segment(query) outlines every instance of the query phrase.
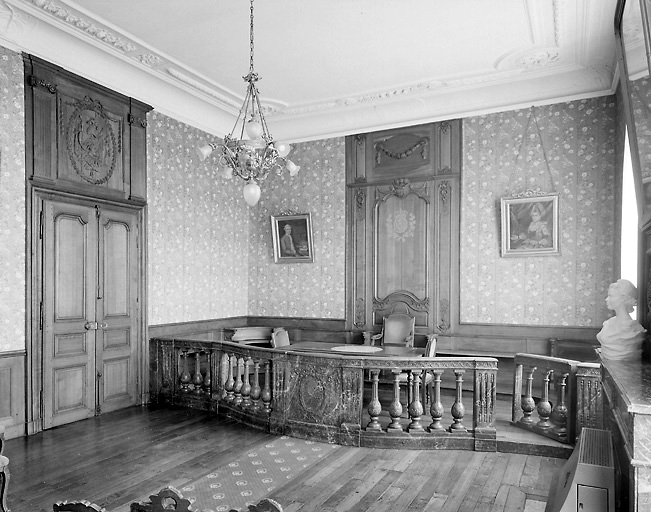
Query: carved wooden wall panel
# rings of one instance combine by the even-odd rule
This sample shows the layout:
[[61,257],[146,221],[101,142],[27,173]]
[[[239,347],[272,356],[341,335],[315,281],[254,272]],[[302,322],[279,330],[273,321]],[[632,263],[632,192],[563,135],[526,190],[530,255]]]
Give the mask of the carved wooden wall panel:
[[384,316],[394,311],[406,312],[416,317],[417,333],[446,332],[450,330],[452,310],[459,301],[454,296],[459,273],[454,258],[458,260],[459,178],[460,174],[461,122],[456,120],[356,136],[347,138],[347,204],[349,219],[349,250],[347,260],[347,326],[354,331],[378,330]]
[[138,203],[146,201],[146,113],[151,107],[109,90],[32,56],[25,56],[27,135],[27,166],[33,184],[47,188],[90,196]]
[[28,225],[30,285],[28,291],[29,310],[27,362],[30,381],[26,394],[28,432],[33,433],[49,427],[142,402],[147,396],[146,304],[144,300],[145,242],[144,208],[146,204],[146,116],[151,107],[115,92],[30,55],[24,55],[25,82],[26,170],[29,196]]

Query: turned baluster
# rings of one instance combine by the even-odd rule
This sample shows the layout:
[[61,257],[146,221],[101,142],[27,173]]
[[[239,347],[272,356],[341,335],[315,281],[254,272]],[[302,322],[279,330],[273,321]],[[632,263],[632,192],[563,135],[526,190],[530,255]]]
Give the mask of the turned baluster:
[[251,391],[250,376],[249,371],[252,360],[250,356],[245,359],[244,365],[244,380],[243,385],[241,390],[242,398],[242,407],[246,409],[250,407],[252,404],[250,395]]
[[365,430],[377,431],[381,431],[381,426],[378,420],[382,410],[381,404],[379,400],[379,376],[380,370],[374,369],[370,370],[371,378],[371,399],[368,408],[368,413],[370,417],[370,420]]
[[204,392],[208,393],[212,395],[211,385],[212,385],[211,369],[212,357],[212,352],[206,352],[206,371],[203,382],[203,386]]
[[444,428],[441,424],[441,422],[444,410],[441,400],[441,375],[444,370],[432,370],[433,380],[430,386],[430,414],[432,418],[432,422],[429,426],[429,431],[444,430]]
[[191,375],[188,369],[188,364],[187,360],[188,358],[187,349],[183,349],[183,355],[179,358],[183,360],[183,369],[181,374],[179,380],[181,387],[181,392],[186,393],[190,392]]
[[400,420],[403,410],[400,400],[400,375],[401,371],[398,369],[392,371],[394,378],[394,387],[393,400],[390,405],[389,410],[389,414],[391,418],[391,422],[386,431],[403,431]]
[[192,381],[194,388],[194,394],[200,394],[203,392],[202,387],[203,381],[203,377],[200,368],[200,350],[195,353],[195,372]]
[[558,403],[554,406],[551,417],[551,420],[553,424],[553,431],[563,437],[567,436],[568,409],[565,401],[565,397],[568,373],[563,373],[557,383],[559,387],[558,392]]
[[228,376],[226,381],[224,387],[226,391],[226,401],[230,402],[234,402],[234,387],[235,383],[234,378],[234,369],[235,355],[231,354],[227,356],[228,358]]
[[423,431],[424,429],[421,423],[421,417],[423,413],[423,406],[420,397],[420,386],[422,370],[410,370],[410,372],[413,376],[413,390],[411,394],[412,400],[408,407],[408,410],[411,421],[407,428],[407,432],[419,431]]
[[454,370],[456,385],[456,398],[451,410],[451,414],[453,418],[453,422],[450,427],[450,431],[467,431],[466,427],[463,424],[463,420],[465,413],[465,408],[462,401],[463,374],[465,373],[465,370]]
[[236,377],[234,389],[234,404],[239,406],[242,402],[242,392],[243,382],[242,377],[244,364],[242,356],[237,358]]
[[532,424],[533,422],[532,413],[535,408],[535,402],[532,395],[533,377],[536,367],[528,367],[527,370],[527,374],[526,389],[525,394],[522,398],[521,403],[521,408],[523,413],[523,417],[519,421],[526,424]]
[[549,401],[549,393],[550,377],[554,370],[548,369],[543,378],[542,389],[542,396],[537,406],[537,411],[540,419],[537,423],[537,427],[544,429],[550,429],[552,426],[549,420],[552,410],[551,404]]
[[271,395],[270,372],[270,365],[269,361],[265,361],[265,381],[263,390],[261,395],[263,403],[263,409],[265,413],[270,414],[272,409],[271,408]]
[[259,411],[260,407],[261,387],[259,381],[259,377],[260,363],[256,360],[254,363],[253,384],[251,388],[251,393],[250,395],[252,403],[252,409],[254,412]]

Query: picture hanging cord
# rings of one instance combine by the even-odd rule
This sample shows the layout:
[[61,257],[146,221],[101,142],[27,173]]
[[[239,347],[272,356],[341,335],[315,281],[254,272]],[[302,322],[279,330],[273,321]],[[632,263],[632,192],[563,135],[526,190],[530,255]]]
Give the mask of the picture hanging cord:
[[[534,121],[544,160],[549,176],[551,188],[551,192],[554,193],[555,189],[552,175],[545,149],[541,133],[535,113],[534,106],[531,106],[524,132],[515,159],[515,166],[511,174],[509,181],[509,186],[514,183],[514,175],[517,169],[517,161],[527,137],[527,132],[528,132],[532,116]],[[526,159],[524,168],[525,174],[525,187],[526,185],[527,171],[526,164]]]

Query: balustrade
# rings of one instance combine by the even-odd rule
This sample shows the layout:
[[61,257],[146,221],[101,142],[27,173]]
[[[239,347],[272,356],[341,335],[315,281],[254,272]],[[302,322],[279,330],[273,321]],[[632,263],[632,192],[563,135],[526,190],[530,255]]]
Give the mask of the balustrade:
[[[471,435],[476,428],[484,429],[484,432],[494,431],[493,423],[496,388],[497,360],[490,358],[437,358],[425,358],[422,363],[409,362],[410,367],[392,369],[393,378],[391,399],[386,405],[387,423],[383,429],[381,418],[383,411],[381,400],[381,383],[379,377],[382,368],[373,368],[374,360],[365,364],[370,367],[369,396],[367,410],[370,420],[366,426],[366,432],[387,433],[426,433],[447,436],[454,434]],[[455,390],[448,407],[450,413],[449,424],[444,426],[443,421],[445,409],[441,389],[441,378],[445,371],[454,374]],[[472,387],[473,416],[471,428],[466,426],[466,408],[464,402],[464,376],[469,369],[473,371],[475,377]],[[405,409],[401,401],[400,384],[406,383],[399,378],[402,372],[407,372],[407,402]],[[425,412],[429,413],[432,422],[424,427],[422,417]],[[431,379],[426,379],[427,374],[431,375]],[[402,416],[406,409],[407,417]]]
[[[365,359],[364,364],[370,376],[366,387],[364,401],[369,420],[365,425],[363,437],[368,445],[381,446],[384,438],[385,445],[397,446],[387,441],[392,438],[400,439],[405,436],[419,440],[419,446],[461,448],[492,451],[496,449],[496,430],[494,424],[495,416],[497,360],[492,358],[470,358],[437,357],[433,358],[412,358],[408,361],[393,361],[388,363],[379,359]],[[454,378],[454,393],[443,393],[441,384],[444,374]],[[380,377],[390,364],[402,364],[391,369],[392,379],[383,381]],[[468,418],[465,405],[472,402],[472,415]],[[407,388],[403,394],[406,400],[403,404],[401,398],[401,385]],[[399,441],[398,446],[408,445],[408,441]]]
[[[583,426],[601,429],[603,420],[599,364],[595,363],[581,363],[577,361],[559,358],[526,354],[516,354],[514,362],[514,371],[512,405],[512,424],[538,433],[564,443],[573,444]],[[536,376],[541,380],[540,396],[534,396],[533,387]],[[553,391],[556,396],[550,396]]]
[[[237,420],[275,432],[320,437],[343,444],[362,445],[411,446],[404,438],[418,440],[419,446],[439,448],[496,450],[495,412],[497,360],[493,358],[415,357],[382,358],[345,356],[325,353],[301,353],[286,349],[273,349],[221,341],[152,339],[152,402],[203,408],[231,416]],[[440,383],[445,375],[454,380],[454,394],[443,396]],[[363,386],[365,374],[371,383]]]

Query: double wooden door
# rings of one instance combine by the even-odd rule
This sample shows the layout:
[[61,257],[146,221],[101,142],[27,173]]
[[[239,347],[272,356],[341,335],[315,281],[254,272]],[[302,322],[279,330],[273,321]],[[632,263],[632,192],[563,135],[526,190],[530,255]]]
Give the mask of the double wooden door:
[[139,231],[141,215],[139,211],[110,205],[43,199],[40,203],[41,227],[41,265],[42,287],[41,299],[42,347],[42,413],[43,428],[49,428],[138,403],[138,370],[140,307]]

